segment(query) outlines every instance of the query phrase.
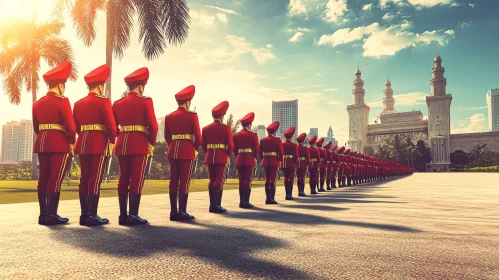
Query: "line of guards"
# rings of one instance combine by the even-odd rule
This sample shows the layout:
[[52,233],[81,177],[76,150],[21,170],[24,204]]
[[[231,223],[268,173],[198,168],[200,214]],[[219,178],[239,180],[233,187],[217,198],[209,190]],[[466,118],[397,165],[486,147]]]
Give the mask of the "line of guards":
[[[44,225],[64,224],[70,220],[58,215],[61,184],[67,172],[74,154],[79,155],[81,170],[79,197],[81,210],[80,225],[91,226],[107,224],[110,220],[97,216],[101,183],[113,153],[118,156],[119,164],[118,194],[120,213],[118,220],[120,225],[139,225],[149,222],[138,215],[142,190],[155,145],[158,129],[152,99],[143,95],[149,76],[148,68],[141,68],[124,78],[129,91],[127,95],[111,105],[110,99],[104,96],[104,86],[111,70],[104,64],[84,76],[89,91],[88,95],[75,103],[72,112],[70,102],[64,95],[66,82],[71,73],[71,63],[65,61],[42,76],[49,89],[47,94],[33,105],[33,125],[37,137],[33,148],[39,159],[40,172],[37,190],[40,209],[39,224]],[[230,105],[226,100],[211,110],[214,122],[200,130],[197,114],[189,110],[195,91],[195,86],[189,86],[175,95],[179,108],[165,117],[165,139],[169,146],[168,153],[171,169],[169,192],[171,209],[170,220],[179,221],[195,219],[186,211],[191,175],[195,171],[197,152],[201,146],[206,154],[204,162],[208,165],[210,206],[208,212],[221,213],[227,210],[221,206],[224,183],[230,156],[235,154],[239,180],[240,208],[253,208],[250,202],[251,186],[257,158],[262,158],[261,165],[265,172],[266,204],[278,204],[275,200],[277,172],[282,168],[285,179],[286,200],[291,200],[295,175],[298,183],[298,196],[305,196],[305,180],[308,171],[311,195],[337,187],[343,187],[412,173],[412,168],[403,165],[374,158],[335,145],[331,149],[331,141],[324,145],[324,139],[313,136],[308,139],[309,148],[305,144],[306,134],[302,133],[297,138],[298,145],[291,141],[295,133],[295,127],[285,130],[285,143],[275,136],[280,124],[276,121],[267,127],[268,135],[259,142],[256,133],[250,130],[256,114],[250,113],[240,120],[244,129],[232,136],[231,128],[222,122]]]

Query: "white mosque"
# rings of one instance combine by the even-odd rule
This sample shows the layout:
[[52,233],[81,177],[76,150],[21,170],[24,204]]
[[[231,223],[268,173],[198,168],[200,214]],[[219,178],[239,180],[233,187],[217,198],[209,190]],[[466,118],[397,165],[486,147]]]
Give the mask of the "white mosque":
[[379,117],[380,123],[368,124],[370,108],[364,101],[365,91],[360,69],[356,69],[352,92],[353,104],[347,106],[349,117],[349,133],[348,148],[358,152],[364,152],[364,147],[371,147],[375,150],[388,139],[398,134],[404,137],[410,135],[415,143],[419,140],[425,141],[431,147],[432,167],[436,169],[445,167],[450,164],[450,154],[458,149],[469,153],[475,144],[487,144],[488,150],[499,151],[499,132],[488,132],[457,134],[451,134],[450,127],[450,108],[453,97],[446,92],[446,79],[444,75],[445,70],[442,66],[442,58],[438,54],[434,60],[434,65],[430,82],[431,94],[425,98],[428,109],[428,120],[423,119],[422,111],[398,112],[394,108],[395,101],[389,78],[385,83],[383,103],[383,109]]

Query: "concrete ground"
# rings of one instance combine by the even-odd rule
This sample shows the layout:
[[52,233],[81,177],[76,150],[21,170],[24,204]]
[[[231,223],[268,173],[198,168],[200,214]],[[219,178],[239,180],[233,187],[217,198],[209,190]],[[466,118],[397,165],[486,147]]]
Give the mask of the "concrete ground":
[[238,209],[238,190],[225,191],[223,204],[229,211],[222,215],[208,213],[207,192],[191,193],[188,211],[197,217],[193,223],[169,222],[169,203],[166,195],[143,196],[140,215],[151,222],[148,226],[124,227],[117,225],[118,207],[117,198],[101,199],[100,216],[110,218],[111,224],[96,229],[78,226],[79,201],[62,201],[59,207],[60,215],[70,217],[69,225],[47,227],[37,225],[38,205],[34,203],[0,205],[0,279],[232,279],[236,278],[315,279],[499,279],[499,174],[430,173],[417,174],[399,179],[339,189],[313,196],[287,201],[283,199],[283,186],[279,187],[277,195],[278,205],[264,205],[264,189],[254,189],[251,201],[258,207],[253,210]]

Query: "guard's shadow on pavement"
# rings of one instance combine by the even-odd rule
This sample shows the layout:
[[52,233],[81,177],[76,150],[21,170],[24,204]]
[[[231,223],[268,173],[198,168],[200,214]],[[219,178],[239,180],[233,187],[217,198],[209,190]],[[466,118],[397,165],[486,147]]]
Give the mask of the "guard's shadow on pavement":
[[283,240],[262,235],[253,231],[239,228],[216,225],[203,225],[197,224],[189,228],[172,228],[161,226],[143,226],[120,229],[107,229],[103,228],[99,230],[84,228],[62,228],[52,231],[52,238],[92,252],[117,256],[138,258],[143,257],[150,257],[156,254],[185,254],[186,250],[195,258],[201,258],[225,268],[247,274],[254,278],[272,278],[277,277],[291,279],[317,279],[317,277],[283,265],[270,261],[254,258],[252,254],[261,250],[270,250],[288,246]]
[[229,212],[223,215],[226,217],[237,219],[242,219],[255,220],[284,223],[302,225],[335,225],[350,226],[383,230],[401,232],[419,232],[420,230],[414,228],[388,224],[383,224],[364,222],[358,222],[338,220],[320,216],[307,214],[296,212],[288,212],[262,208],[257,212],[252,211],[242,212]]

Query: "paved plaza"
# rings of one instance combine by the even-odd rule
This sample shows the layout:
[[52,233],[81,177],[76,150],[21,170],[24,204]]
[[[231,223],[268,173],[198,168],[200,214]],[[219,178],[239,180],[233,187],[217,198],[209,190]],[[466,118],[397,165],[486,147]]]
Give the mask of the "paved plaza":
[[222,215],[208,213],[208,192],[191,193],[187,210],[196,217],[194,223],[169,222],[169,201],[166,195],[143,196],[140,215],[150,221],[150,226],[122,227],[117,224],[118,208],[117,198],[101,198],[100,216],[111,219],[111,224],[96,229],[78,226],[79,201],[61,201],[59,208],[60,215],[70,218],[69,225],[47,227],[37,225],[38,205],[34,203],[0,205],[0,279],[232,279],[236,278],[315,279],[499,279],[499,175],[470,173],[430,173],[413,175],[399,179],[339,189],[291,201],[284,201],[284,186],[279,186],[276,197],[279,205],[264,205],[264,188],[254,188],[251,201],[258,207],[252,210],[238,209],[238,190],[225,191],[223,204],[229,211]]

